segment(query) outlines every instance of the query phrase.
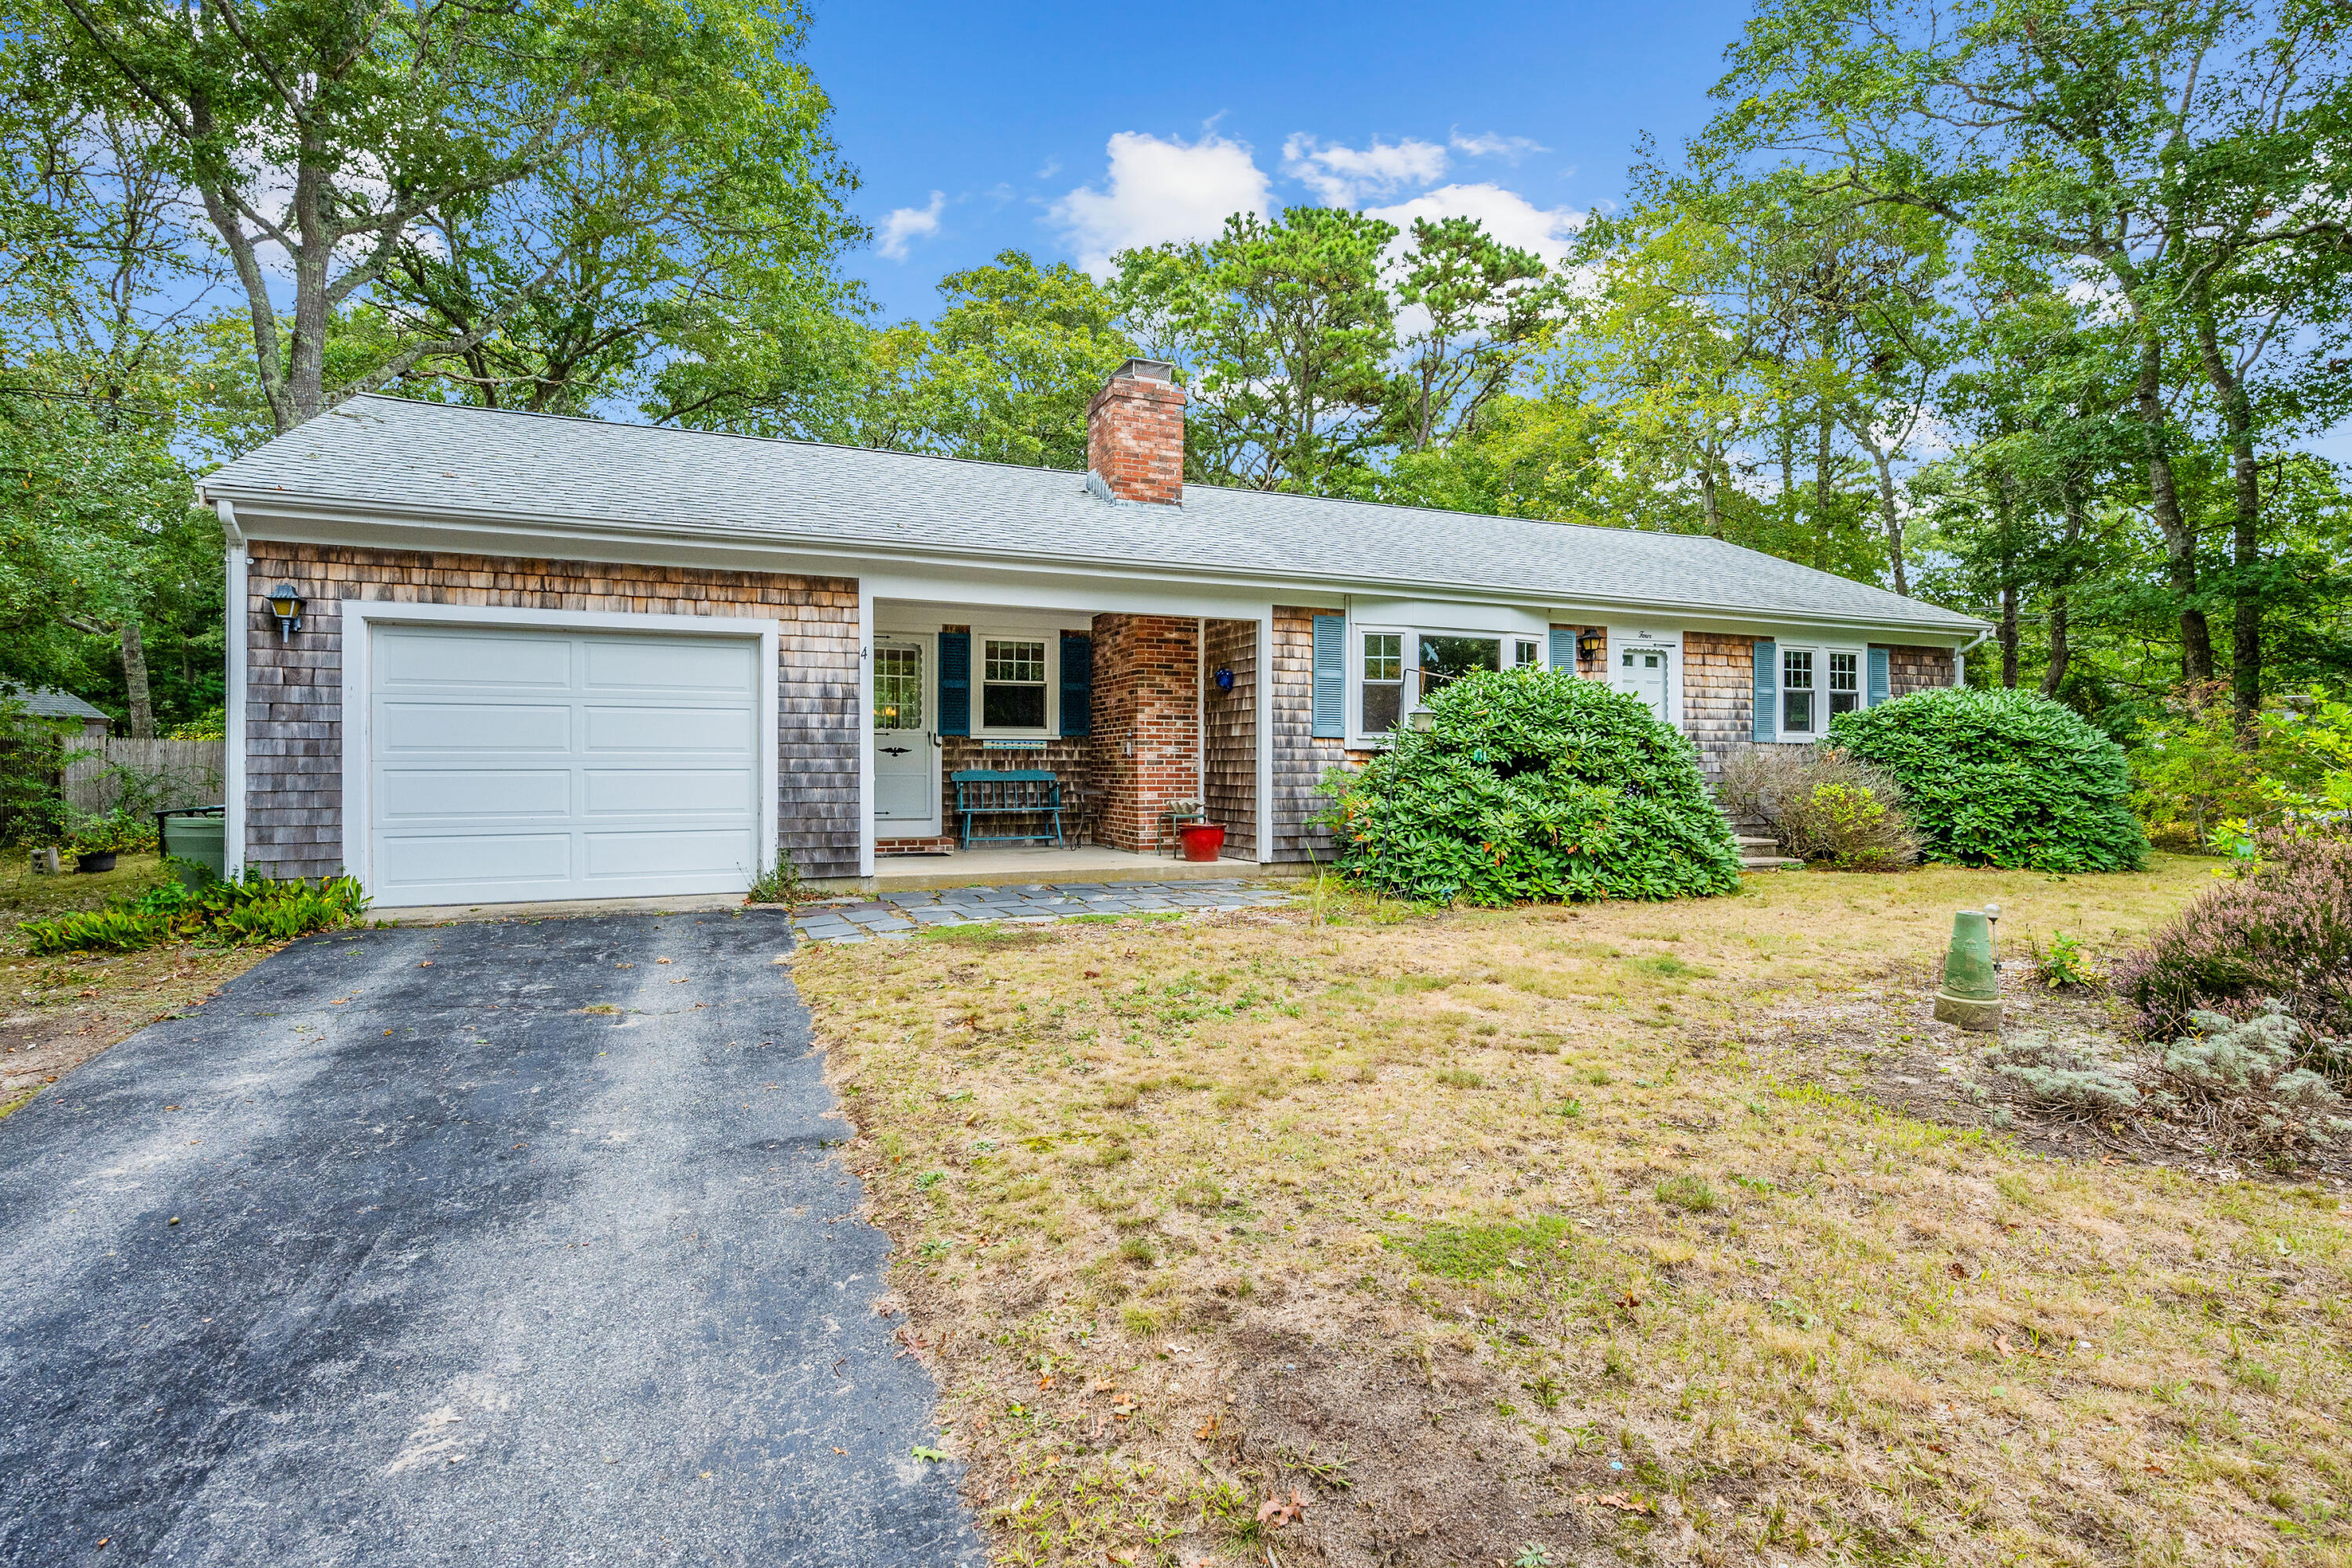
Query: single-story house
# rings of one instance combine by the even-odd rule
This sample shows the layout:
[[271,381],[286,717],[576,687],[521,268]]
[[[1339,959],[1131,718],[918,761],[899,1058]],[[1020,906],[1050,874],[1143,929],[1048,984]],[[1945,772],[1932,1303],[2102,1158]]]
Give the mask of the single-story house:
[[1959,679],[1981,620],[1717,541],[1183,484],[1183,394],[1163,363],[1131,360],[1092,402],[1087,473],[359,396],[204,479],[229,542],[228,836],[233,861],[279,877],[354,873],[383,906],[726,891],[787,855],[812,879],[870,878],[878,858],[952,843],[955,771],[1039,767],[1093,795],[1097,840],[1135,852],[1155,847],[1171,802],[1201,801],[1243,861],[1301,861],[1324,846],[1310,820],[1325,770],[1382,744],[1438,681],[1475,668],[1570,668],[1640,696],[1713,756],[1735,742],[1812,740],[1840,710]]

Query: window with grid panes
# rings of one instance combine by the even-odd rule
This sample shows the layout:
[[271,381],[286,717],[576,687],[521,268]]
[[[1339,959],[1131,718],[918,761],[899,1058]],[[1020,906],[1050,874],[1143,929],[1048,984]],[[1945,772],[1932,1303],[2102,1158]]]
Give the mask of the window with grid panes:
[[982,679],[982,724],[987,730],[1043,729],[1046,722],[1047,702],[1046,645],[1044,640],[993,638],[984,639]]

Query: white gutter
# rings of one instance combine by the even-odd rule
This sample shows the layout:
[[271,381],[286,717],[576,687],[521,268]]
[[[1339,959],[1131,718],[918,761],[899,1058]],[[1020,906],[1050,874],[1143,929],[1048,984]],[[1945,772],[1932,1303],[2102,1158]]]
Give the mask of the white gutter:
[[1967,655],[1980,646],[1994,634],[1996,628],[1988,625],[1973,640],[1955,650],[1955,687],[1962,687],[1966,685],[1965,670]]

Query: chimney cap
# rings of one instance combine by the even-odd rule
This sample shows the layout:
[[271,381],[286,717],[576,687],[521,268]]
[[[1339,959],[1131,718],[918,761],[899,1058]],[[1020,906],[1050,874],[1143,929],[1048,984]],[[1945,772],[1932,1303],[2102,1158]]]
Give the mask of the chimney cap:
[[1139,357],[1129,357],[1108,378],[1112,381],[1124,379],[1173,383],[1173,365],[1166,361]]

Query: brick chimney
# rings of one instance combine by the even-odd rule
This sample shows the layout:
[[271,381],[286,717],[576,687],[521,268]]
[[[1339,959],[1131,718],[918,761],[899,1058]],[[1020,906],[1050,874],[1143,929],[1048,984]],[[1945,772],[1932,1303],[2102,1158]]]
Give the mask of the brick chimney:
[[1130,357],[1113,374],[1091,402],[1087,415],[1087,489],[1109,500],[1147,504],[1181,504],[1185,392],[1173,382],[1171,366],[1164,362]]

